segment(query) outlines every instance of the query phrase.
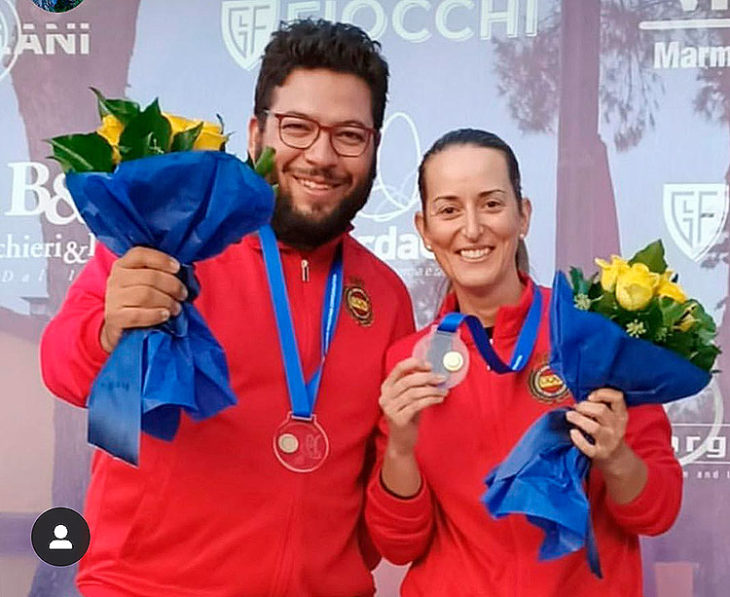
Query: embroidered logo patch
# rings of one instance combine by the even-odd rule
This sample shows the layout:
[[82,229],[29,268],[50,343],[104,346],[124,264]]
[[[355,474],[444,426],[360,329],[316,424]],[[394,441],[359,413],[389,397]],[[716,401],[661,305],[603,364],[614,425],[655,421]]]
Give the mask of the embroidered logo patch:
[[360,325],[365,326],[371,325],[373,321],[373,310],[370,298],[361,285],[357,284],[345,288],[345,302],[349,313]]
[[545,356],[530,372],[528,383],[532,395],[540,402],[551,404],[558,402],[566,398],[569,394],[568,388],[560,377],[550,369]]

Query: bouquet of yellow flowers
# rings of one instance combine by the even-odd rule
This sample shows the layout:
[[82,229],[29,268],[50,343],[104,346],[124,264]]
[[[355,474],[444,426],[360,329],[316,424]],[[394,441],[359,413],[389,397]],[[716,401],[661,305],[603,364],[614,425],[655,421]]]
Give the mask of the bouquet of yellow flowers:
[[610,263],[602,259],[594,260],[602,270],[587,279],[579,268],[571,268],[570,275],[573,289],[575,306],[579,309],[598,313],[624,328],[629,336],[649,341],[654,344],[674,351],[701,369],[710,371],[720,350],[713,342],[716,335],[716,325],[697,300],[688,298],[682,288],[677,282],[677,274],[668,269],[661,240],[657,240],[647,246],[628,261],[613,254]]
[[[551,369],[563,379],[576,401],[585,400],[594,389],[611,386],[623,392],[627,406],[665,403],[696,394],[710,382],[713,365],[720,350],[714,343],[717,326],[698,301],[688,298],[677,282],[677,277],[667,266],[661,241],[654,241],[628,260],[613,255],[610,262],[595,259],[601,271],[588,278],[577,267],[570,270],[571,285],[562,271],[555,274],[550,309]],[[520,512],[546,533],[539,555],[542,559],[553,559],[585,547],[588,562],[594,574],[601,576],[599,558],[591,524],[590,507],[583,485],[591,463],[572,443],[565,414],[567,409],[561,408],[548,412],[530,427],[503,462],[491,472],[486,481],[488,489],[482,500],[492,515],[498,517]]]
[[143,110],[138,103],[124,98],[108,99],[97,89],[91,88],[96,95],[99,114],[102,121],[96,132],[58,136],[48,140],[54,152],[52,158],[59,162],[64,172],[113,172],[116,166],[121,162],[170,153],[197,150],[225,150],[225,144],[229,137],[223,133],[224,123],[218,115],[219,124],[203,121],[198,121],[162,112],[157,98]]
[[102,124],[95,132],[60,136],[49,140],[54,156],[65,172],[68,189],[82,218],[101,243],[119,257],[135,246],[151,247],[174,257],[181,265],[179,276],[190,292],[180,314],[161,326],[126,331],[94,382],[88,401],[89,441],[133,465],[138,462],[141,430],[161,439],[173,440],[183,411],[197,421],[207,418],[237,402],[229,383],[225,354],[193,303],[200,289],[194,275],[194,262],[214,256],[271,220],[275,192],[264,178],[273,167],[273,150],[267,147],[255,166],[223,151],[227,139],[222,126],[163,113],[157,99],[144,109],[129,99],[108,99],[95,89]]

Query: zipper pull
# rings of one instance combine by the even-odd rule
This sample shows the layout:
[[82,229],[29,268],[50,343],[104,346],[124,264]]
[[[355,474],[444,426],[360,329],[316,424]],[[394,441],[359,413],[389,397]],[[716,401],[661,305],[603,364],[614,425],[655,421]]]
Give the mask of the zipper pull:
[[309,263],[307,259],[302,259],[301,261],[301,265],[302,281],[305,282],[309,282]]

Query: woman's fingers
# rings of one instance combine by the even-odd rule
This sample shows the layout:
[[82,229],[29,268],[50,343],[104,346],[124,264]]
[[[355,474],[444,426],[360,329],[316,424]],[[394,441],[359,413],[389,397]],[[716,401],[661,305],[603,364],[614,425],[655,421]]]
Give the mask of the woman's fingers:
[[570,429],[570,436],[573,443],[583,454],[592,459],[597,455],[597,448],[595,444],[591,444],[578,429]]

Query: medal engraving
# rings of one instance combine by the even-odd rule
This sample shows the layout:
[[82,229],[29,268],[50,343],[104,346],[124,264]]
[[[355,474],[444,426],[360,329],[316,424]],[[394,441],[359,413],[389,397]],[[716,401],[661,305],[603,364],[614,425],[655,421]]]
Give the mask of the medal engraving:
[[294,472],[304,473],[311,472],[319,468],[325,461],[329,453],[329,441],[326,434],[314,415],[310,418],[297,418],[290,412],[286,420],[279,426],[274,435],[274,453],[281,464],[286,468]]

